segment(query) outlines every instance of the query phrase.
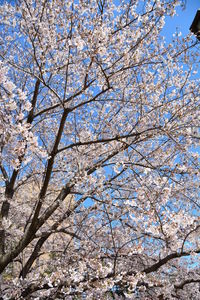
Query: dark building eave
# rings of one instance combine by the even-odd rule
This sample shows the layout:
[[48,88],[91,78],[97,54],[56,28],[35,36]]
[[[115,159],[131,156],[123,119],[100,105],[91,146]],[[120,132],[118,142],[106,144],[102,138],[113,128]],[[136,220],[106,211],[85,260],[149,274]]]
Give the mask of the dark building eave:
[[190,27],[190,31],[194,33],[195,35],[197,33],[199,29],[198,29],[197,25],[200,19],[200,9],[199,9],[196,14],[191,26]]

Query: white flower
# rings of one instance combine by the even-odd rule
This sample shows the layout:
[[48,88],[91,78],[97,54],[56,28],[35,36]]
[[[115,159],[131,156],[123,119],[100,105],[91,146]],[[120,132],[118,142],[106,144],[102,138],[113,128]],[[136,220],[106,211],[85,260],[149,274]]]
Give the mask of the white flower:
[[8,230],[12,225],[12,223],[10,219],[3,218],[2,223],[3,228],[6,230]]
[[28,101],[26,101],[24,105],[24,109],[27,111],[30,111],[32,107],[31,103]]
[[6,81],[8,82],[5,82],[4,86],[11,94],[16,87],[15,84],[14,85],[11,81]]

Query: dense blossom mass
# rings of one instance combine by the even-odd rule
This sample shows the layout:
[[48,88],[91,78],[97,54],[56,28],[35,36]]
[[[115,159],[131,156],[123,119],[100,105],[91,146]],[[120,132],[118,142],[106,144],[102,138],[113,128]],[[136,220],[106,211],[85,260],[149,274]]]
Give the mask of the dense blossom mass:
[[173,17],[177,6],[183,4],[176,0],[121,0],[117,1],[101,0],[78,1],[56,0],[21,0],[10,3],[1,0],[0,9],[0,191],[0,299],[89,299],[188,300],[200,300],[200,281],[199,260],[200,256],[199,189],[199,165],[200,81],[197,73],[200,55],[198,41],[190,34],[184,37],[176,32],[168,44],[161,33],[167,17]]

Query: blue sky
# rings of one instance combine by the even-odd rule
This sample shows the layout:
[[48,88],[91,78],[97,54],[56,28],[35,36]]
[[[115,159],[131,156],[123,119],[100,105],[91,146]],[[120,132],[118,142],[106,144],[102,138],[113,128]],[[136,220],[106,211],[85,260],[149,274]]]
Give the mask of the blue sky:
[[177,11],[178,15],[171,18],[170,17],[166,18],[166,22],[164,30],[163,29],[163,34],[165,35],[167,40],[170,40],[172,36],[172,35],[176,30],[177,27],[179,32],[180,30],[184,36],[188,34],[189,33],[189,29],[191,25],[196,13],[199,8],[200,10],[200,0],[187,0],[186,7],[183,11],[180,7]]

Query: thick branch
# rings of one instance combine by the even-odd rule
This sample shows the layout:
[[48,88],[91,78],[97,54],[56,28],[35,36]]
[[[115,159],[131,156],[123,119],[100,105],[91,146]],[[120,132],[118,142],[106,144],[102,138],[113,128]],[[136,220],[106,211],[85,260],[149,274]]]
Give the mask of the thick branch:
[[[170,254],[151,266],[143,270],[143,272],[147,274],[153,272],[157,271],[158,269],[170,261],[170,260],[182,257],[189,256],[191,255],[191,252],[182,252],[178,253],[176,252],[171,254]],[[195,251],[194,252],[198,254],[199,252],[200,254],[200,249]]]

